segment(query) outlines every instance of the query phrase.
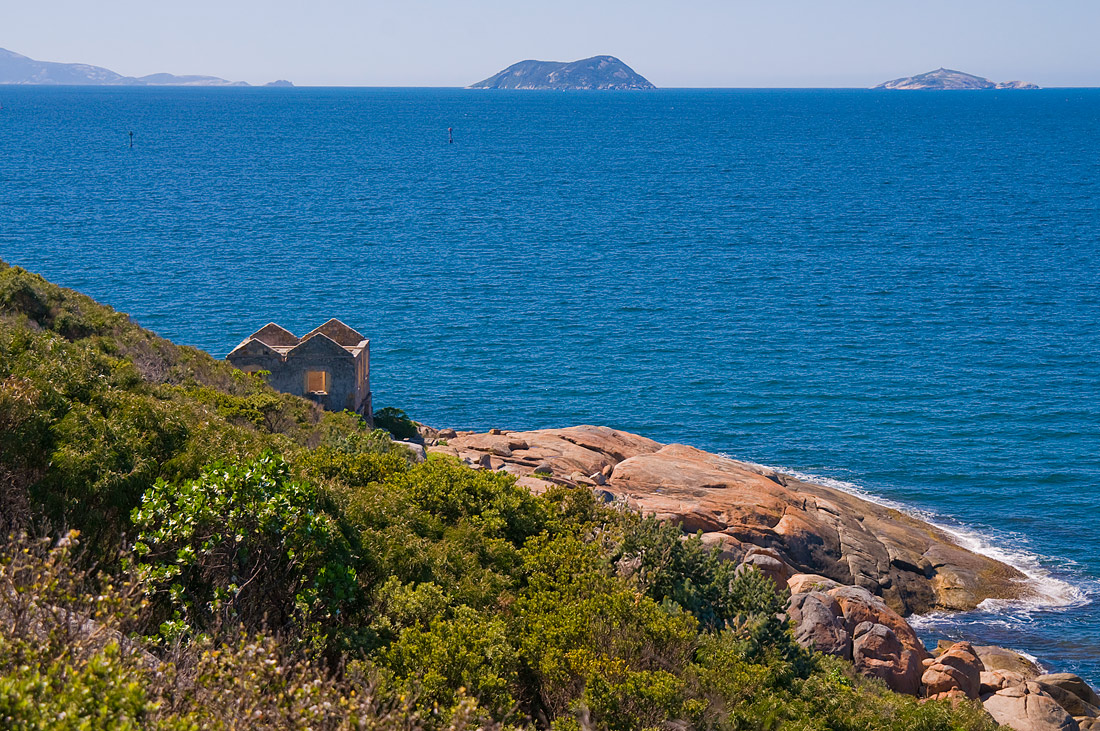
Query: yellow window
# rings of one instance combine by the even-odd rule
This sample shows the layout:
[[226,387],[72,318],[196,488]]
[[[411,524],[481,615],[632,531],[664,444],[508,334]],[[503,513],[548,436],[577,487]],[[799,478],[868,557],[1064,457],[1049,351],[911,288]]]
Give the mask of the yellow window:
[[327,394],[329,389],[329,374],[325,371],[320,370],[316,371],[307,371],[306,376],[306,392],[313,393]]

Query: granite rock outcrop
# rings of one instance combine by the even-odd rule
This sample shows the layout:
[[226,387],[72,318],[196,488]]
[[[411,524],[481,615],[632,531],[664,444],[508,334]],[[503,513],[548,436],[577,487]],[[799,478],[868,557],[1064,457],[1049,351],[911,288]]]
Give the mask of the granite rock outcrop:
[[581,485],[599,489],[630,507],[680,525],[686,533],[702,532],[706,541],[720,548],[726,557],[740,562],[755,549],[768,549],[789,574],[815,574],[840,584],[860,586],[880,598],[897,613],[971,609],[987,598],[1012,599],[1029,594],[1023,575],[1010,566],[962,548],[940,529],[899,511],[826,486],[806,482],[759,465],[738,461],[680,444],[662,444],[650,439],[605,427],[579,426],[523,432],[493,430],[489,433],[457,432],[444,443],[431,444],[428,451],[451,455],[480,468],[506,471],[517,476],[520,483],[539,493],[552,484]]

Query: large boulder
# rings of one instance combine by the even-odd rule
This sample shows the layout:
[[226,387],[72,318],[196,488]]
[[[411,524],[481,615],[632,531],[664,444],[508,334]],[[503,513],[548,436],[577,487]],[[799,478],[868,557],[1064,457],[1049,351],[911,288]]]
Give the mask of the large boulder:
[[792,594],[799,594],[814,591],[818,591],[825,592],[840,586],[839,582],[816,574],[805,574],[799,573],[791,576],[788,580],[788,587]]
[[967,642],[960,642],[930,661],[921,679],[925,697],[943,698],[961,695],[971,699],[978,699],[981,686],[981,673],[985,669],[971,644]]
[[1024,684],[1028,678],[1017,672],[1001,670],[987,670],[980,673],[980,688],[979,692],[981,697],[991,695],[1005,688]]
[[1036,678],[1036,682],[1045,685],[1057,686],[1071,692],[1092,705],[1100,707],[1100,695],[1079,676],[1071,673],[1055,673],[1042,675]]
[[886,605],[884,601],[865,588],[854,586],[842,586],[828,591],[827,594],[837,602],[844,618],[846,629],[854,636],[856,627],[865,622],[884,625],[890,629],[906,649],[914,654],[918,663],[929,656],[923,644],[903,617]]
[[743,560],[738,567],[738,571],[754,568],[772,580],[775,585],[777,591],[787,588],[789,578],[792,574],[790,567],[785,563],[776,550],[752,546],[747,552]]
[[1076,717],[1100,717],[1100,698],[1094,690],[1079,676],[1069,673],[1056,673],[1037,677],[1034,682],[1059,703],[1067,712]]
[[1076,720],[1070,715],[1036,683],[1029,681],[1023,684],[1004,688],[982,700],[984,708],[999,724],[1010,727],[1016,731],[1080,731],[1080,727]]
[[919,695],[922,665],[920,656],[904,646],[892,629],[882,624],[863,622],[855,627],[853,634],[852,658],[855,668],[865,676],[881,678],[890,689],[903,694]]
[[[997,646],[986,646],[978,645],[973,647],[987,670],[1001,670],[1019,673],[1027,679],[1034,679],[1041,675],[1042,671],[1034,661],[1015,651]],[[944,649],[951,643],[942,643]]]
[[788,613],[796,640],[800,645],[820,652],[837,656],[847,660],[852,660],[852,643],[850,633],[845,629],[842,612],[836,600],[822,592],[810,592],[792,595],[788,603]]

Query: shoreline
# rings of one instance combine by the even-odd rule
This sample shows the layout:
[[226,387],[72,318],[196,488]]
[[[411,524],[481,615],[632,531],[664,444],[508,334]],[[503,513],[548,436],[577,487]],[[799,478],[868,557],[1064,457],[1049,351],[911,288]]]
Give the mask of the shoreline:
[[[726,559],[742,565],[751,564],[791,591],[788,613],[798,640],[853,661],[859,671],[884,679],[895,691],[934,697],[960,688],[941,689],[927,677],[947,652],[967,656],[983,677],[981,699],[1018,692],[1020,684],[1046,680],[1047,664],[1020,642],[979,643],[990,638],[966,632],[965,617],[989,614],[1068,609],[1092,603],[1083,589],[1050,574],[1036,554],[1004,548],[975,528],[950,524],[949,519],[875,495],[850,482],[742,461],[676,444],[667,445],[604,427],[583,426],[518,432],[496,429],[481,433],[420,427],[427,452],[451,455],[473,468],[507,472],[536,493],[554,484],[588,487],[605,500],[669,522],[719,548]],[[868,621],[906,649],[868,661],[865,649]],[[800,550],[812,542],[808,527],[823,533],[816,537],[827,543],[834,528],[841,538],[834,554]],[[961,618],[958,631],[929,648],[943,634],[929,626],[943,618]],[[816,502],[817,515],[834,515],[833,524],[817,522],[808,504]],[[888,562],[875,561],[879,546],[887,552]],[[860,529],[880,541],[876,547]],[[1046,693],[1043,685],[1026,693]],[[783,509],[775,511],[777,495]]]
[[[842,480],[769,465],[761,466],[792,476],[802,481],[845,492],[865,501],[906,514],[916,520],[924,522],[950,536],[959,547],[1008,565],[1022,573],[1034,586],[1056,588],[1056,592],[1039,591],[1035,599],[998,600],[989,598],[972,609],[949,614],[954,615],[977,611],[997,611],[990,604],[1005,602],[1000,608],[1025,608],[1058,609],[1085,606],[1093,602],[1082,588],[1055,576],[1039,563],[1045,557],[1026,550],[1015,550],[1001,546],[998,540],[985,534],[982,530],[958,521],[954,526],[948,522],[956,519],[878,495],[854,483]],[[721,453],[732,460],[736,457]]]

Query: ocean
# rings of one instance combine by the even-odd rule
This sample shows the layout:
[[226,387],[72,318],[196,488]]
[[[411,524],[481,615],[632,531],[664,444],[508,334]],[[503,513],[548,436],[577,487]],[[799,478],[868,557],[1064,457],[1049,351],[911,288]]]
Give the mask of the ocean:
[[372,339],[374,406],[398,406],[420,421],[442,427],[523,429],[593,423],[692,445],[806,475],[903,507],[953,530],[963,543],[1023,567],[1046,595],[1043,603],[985,605],[975,612],[913,619],[927,641],[959,636],[1026,651],[1051,668],[1100,681],[1100,316],[1100,90],[881,92],[853,90],[666,90],[649,93],[476,92],[453,89],[0,88],[0,257],[110,304],[165,337],[222,355],[268,320],[300,333],[337,316]]

